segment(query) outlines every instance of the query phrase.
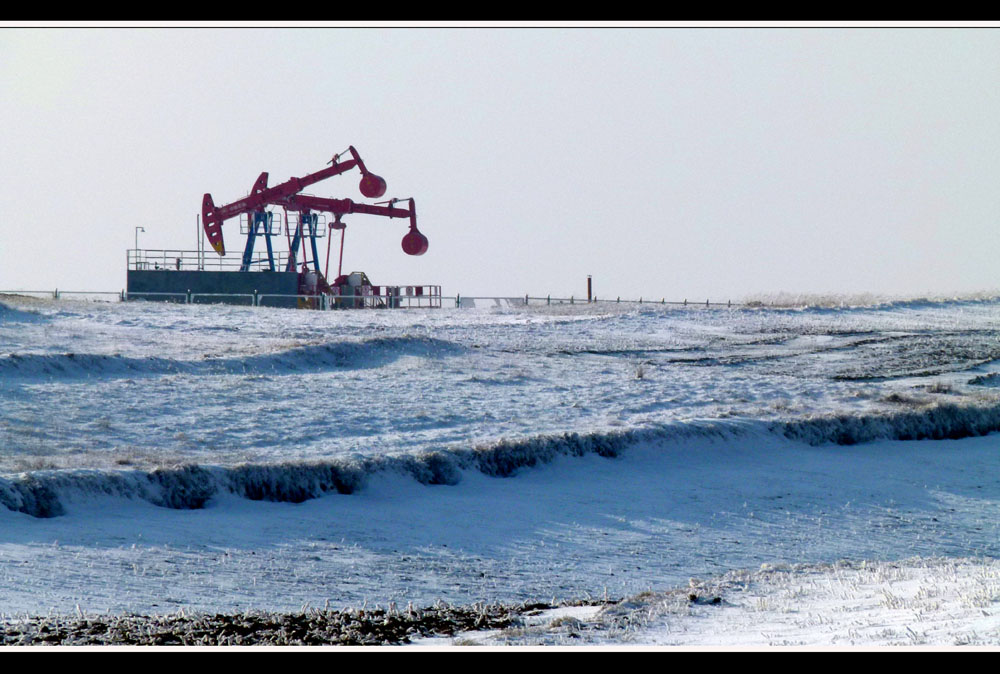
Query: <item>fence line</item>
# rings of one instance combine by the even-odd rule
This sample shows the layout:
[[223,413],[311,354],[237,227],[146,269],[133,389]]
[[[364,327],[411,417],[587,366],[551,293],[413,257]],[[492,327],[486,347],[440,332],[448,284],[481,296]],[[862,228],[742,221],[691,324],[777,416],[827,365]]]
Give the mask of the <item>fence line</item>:
[[632,299],[617,297],[610,299],[594,296],[589,300],[585,297],[531,296],[527,294],[522,296],[440,295],[402,295],[390,297],[379,295],[316,295],[253,293],[210,293],[168,292],[87,291],[51,290],[0,290],[0,298],[6,295],[39,296],[58,299],[65,295],[88,296],[114,296],[119,301],[149,297],[177,297],[184,303],[202,303],[196,299],[217,297],[248,298],[252,306],[268,306],[260,302],[265,298],[279,298],[308,300],[322,308],[336,308],[347,304],[347,300],[364,302],[367,308],[372,299],[380,299],[385,304],[394,304],[393,308],[437,308],[443,306],[445,301],[454,302],[455,308],[474,307],[476,301],[491,301],[502,306],[501,302],[516,306],[574,304],[607,304],[666,305],[696,308],[724,307],[729,308],[745,306],[745,303],[728,301],[723,302],[678,300],[646,298]]
[[593,297],[589,300],[585,297],[578,298],[574,296],[566,297],[555,297],[551,296],[539,297],[527,295],[514,297],[502,296],[465,296],[459,295],[455,298],[457,307],[464,300],[487,300],[497,301],[502,300],[516,305],[528,306],[533,303],[542,303],[547,305],[558,304],[631,304],[670,305],[696,308],[701,307],[724,307],[728,308],[745,306],[743,303],[728,300],[724,302],[698,301],[690,301],[686,299],[678,301],[668,301],[663,296],[659,299],[645,298],[641,297],[637,300],[631,299],[623,299],[619,296],[612,299]]

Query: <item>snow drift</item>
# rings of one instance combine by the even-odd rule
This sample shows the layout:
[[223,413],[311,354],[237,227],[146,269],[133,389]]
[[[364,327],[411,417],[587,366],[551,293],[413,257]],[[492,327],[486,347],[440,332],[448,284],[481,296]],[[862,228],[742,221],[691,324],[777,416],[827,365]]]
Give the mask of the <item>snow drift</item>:
[[227,493],[246,499],[297,503],[329,493],[350,494],[364,487],[367,478],[380,471],[397,471],[424,485],[458,485],[464,471],[475,471],[491,477],[514,477],[520,470],[551,462],[558,457],[577,457],[591,454],[612,459],[640,443],[683,443],[688,439],[739,440],[745,442],[769,435],[814,445],[828,444],[847,445],[883,440],[954,439],[980,436],[1000,430],[1000,405],[938,404],[892,414],[866,415],[834,415],[772,422],[752,419],[696,420],[614,432],[570,433],[501,440],[473,448],[446,448],[415,453],[350,457],[322,461],[224,466],[190,464],[151,470],[66,470],[36,471],[0,478],[0,501],[7,509],[42,518],[65,514],[64,498],[75,495],[99,495],[140,499],[162,507],[181,509],[200,509],[217,493]]
[[152,376],[170,374],[208,375],[239,374],[264,374],[281,375],[320,372],[332,369],[355,369],[381,367],[403,356],[437,357],[461,353],[464,349],[460,345],[443,340],[426,337],[401,336],[314,344],[268,353],[239,357],[186,360],[157,357],[132,357],[118,354],[70,353],[11,353],[0,357],[0,378],[8,380],[18,378],[72,378]]

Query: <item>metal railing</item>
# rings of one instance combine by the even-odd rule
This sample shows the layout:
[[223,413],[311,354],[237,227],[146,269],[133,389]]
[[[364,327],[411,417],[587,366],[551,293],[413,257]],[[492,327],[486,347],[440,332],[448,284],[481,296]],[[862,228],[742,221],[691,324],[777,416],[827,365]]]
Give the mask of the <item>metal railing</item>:
[[548,306],[566,304],[626,304],[669,305],[696,308],[724,307],[728,308],[744,306],[743,303],[728,301],[724,302],[712,302],[708,299],[704,302],[683,300],[679,301],[668,301],[663,298],[657,299],[641,297],[637,300],[618,297],[611,299],[593,297],[589,300],[585,297],[554,297],[550,295],[543,297],[526,295],[522,296],[468,296],[458,295],[454,298],[456,307],[474,307],[477,300],[487,301],[496,306],[526,306],[543,304]]
[[367,294],[333,295],[321,294],[316,295],[268,293],[203,293],[181,292],[121,292],[123,300],[136,300],[151,299],[190,304],[239,304],[258,307],[290,307],[294,299],[294,307],[328,310],[354,308],[441,308],[443,299],[441,295],[408,295],[392,296]]
[[[181,303],[190,303],[190,293],[168,292],[128,292],[122,291],[122,297],[123,301],[138,299],[140,300],[151,297],[155,298],[160,297],[165,298],[161,301],[173,301]],[[178,299],[170,299],[172,298],[180,298]]]
[[[59,299],[65,295],[71,295],[81,299],[113,297],[118,301],[124,300],[124,290],[120,291],[74,291],[60,290],[57,288],[51,291],[47,290],[0,290],[0,297],[5,295],[12,296],[41,297]],[[108,302],[112,299],[102,299],[98,301]]]
[[441,286],[426,284],[411,284],[409,285],[393,285],[359,286],[360,294],[350,295],[343,295],[335,292],[332,297],[340,302],[342,306],[363,308],[440,308],[442,304]]
[[219,293],[166,292],[91,291],[45,290],[0,290],[0,295],[38,297],[59,299],[67,295],[82,299],[105,298],[98,301],[118,301],[152,299],[194,304],[223,303],[221,298],[231,298],[249,306],[289,306],[290,303],[272,300],[294,300],[297,307],[324,309],[355,308],[440,308],[446,304],[459,308],[476,308],[476,301],[489,302],[489,306],[510,307],[539,305],[624,304],[662,306],[668,305],[692,308],[737,308],[747,306],[766,308],[773,305],[765,303],[746,304],[729,300],[722,302],[681,300],[668,302],[665,298],[611,299],[593,297],[588,301],[587,297],[525,296],[443,296],[439,285],[413,285],[409,286],[364,286],[365,291],[359,294],[329,294]]
[[[129,249],[127,253],[127,269],[135,271],[161,270],[170,271],[238,271],[242,265],[242,254],[219,256],[214,254],[207,256],[199,251],[179,250],[171,250]],[[266,250],[256,250],[253,255],[250,264],[252,270],[270,268]],[[285,271],[289,257],[287,251],[275,251],[273,257],[276,271]]]

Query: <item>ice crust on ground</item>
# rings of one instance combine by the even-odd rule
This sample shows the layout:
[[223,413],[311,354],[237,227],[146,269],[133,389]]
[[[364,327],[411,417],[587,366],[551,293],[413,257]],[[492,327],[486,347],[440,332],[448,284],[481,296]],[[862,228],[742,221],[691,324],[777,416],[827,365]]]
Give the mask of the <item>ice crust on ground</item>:
[[[400,312],[314,312],[260,308],[38,300],[0,299],[0,613],[200,610],[291,610],[316,603],[521,601],[539,598],[666,596],[693,576],[721,579],[766,565],[792,565],[804,583],[817,571],[911,560],[912,568],[930,568],[930,560],[992,560],[997,554],[999,396],[992,381],[1000,369],[1000,302],[990,299],[898,301],[858,307],[758,308],[576,305]],[[610,643],[702,643],[669,641],[651,603],[627,633],[605,626],[593,632]],[[980,643],[993,637],[969,616],[970,632],[925,630],[927,643]],[[736,622],[723,623],[734,644],[795,642],[795,635],[753,642]],[[844,643],[839,627],[824,637],[821,620],[802,643]],[[868,635],[854,644],[901,643]],[[992,619],[997,596],[977,608]],[[980,573],[955,561],[958,576]]]

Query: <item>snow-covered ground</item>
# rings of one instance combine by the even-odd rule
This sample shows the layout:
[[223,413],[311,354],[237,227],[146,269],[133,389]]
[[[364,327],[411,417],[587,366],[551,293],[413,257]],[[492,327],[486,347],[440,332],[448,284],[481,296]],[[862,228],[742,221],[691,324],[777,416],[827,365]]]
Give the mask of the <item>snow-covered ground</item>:
[[994,559],[933,558],[882,562],[843,562],[820,565],[765,565],[758,571],[739,570],[709,581],[690,579],[688,587],[639,594],[611,607],[577,606],[531,611],[519,627],[423,639],[415,643],[421,646],[595,646],[715,648],[721,644],[733,648],[930,647],[957,646],[995,649],[1000,642],[1000,625],[994,608],[1000,594],[1000,563]]
[[875,303],[851,308],[830,301],[807,309],[671,307],[603,304],[380,312],[324,312],[131,302],[122,304],[3,297],[0,301],[0,609],[5,618],[53,613],[298,610],[304,607],[620,599],[614,608],[563,608],[517,630],[429,641],[425,644],[608,645],[997,645],[1000,622],[996,557],[1000,551],[1000,302],[990,299]]

